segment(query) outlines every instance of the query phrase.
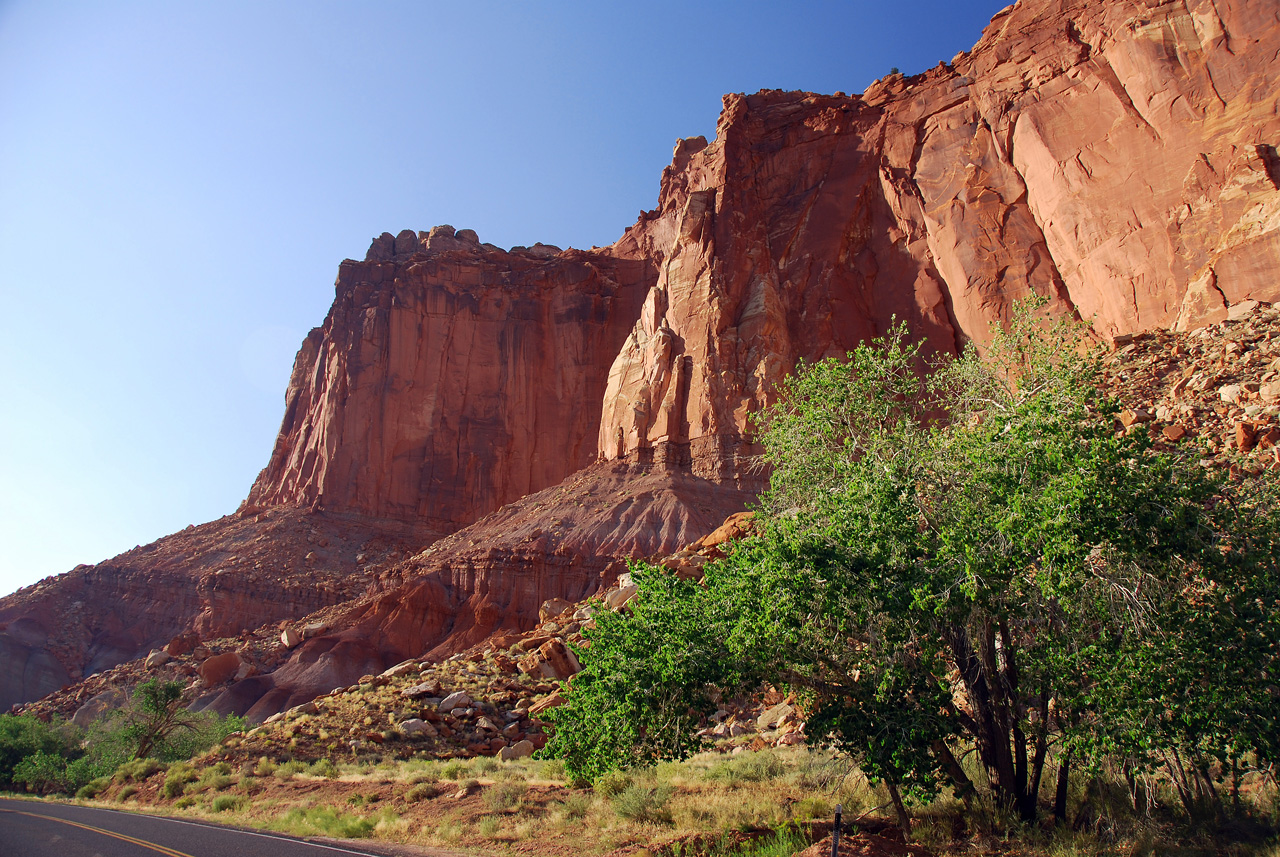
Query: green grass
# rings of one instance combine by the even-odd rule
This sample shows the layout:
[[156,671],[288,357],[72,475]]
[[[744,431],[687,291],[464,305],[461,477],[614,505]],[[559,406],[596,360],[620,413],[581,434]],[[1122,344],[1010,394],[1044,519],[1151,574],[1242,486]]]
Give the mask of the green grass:
[[293,808],[282,818],[286,831],[298,835],[323,835],[344,838],[366,838],[370,836],[377,824],[377,819],[342,812],[328,807],[317,808]]

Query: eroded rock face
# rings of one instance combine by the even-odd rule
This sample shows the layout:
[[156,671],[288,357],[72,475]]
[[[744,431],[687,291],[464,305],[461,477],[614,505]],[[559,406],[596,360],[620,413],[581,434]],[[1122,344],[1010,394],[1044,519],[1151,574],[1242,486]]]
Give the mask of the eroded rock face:
[[631,326],[648,281],[648,263],[571,250],[549,257],[500,251],[454,237],[452,227],[437,227],[421,242],[424,248],[448,240],[446,251],[399,252],[382,261],[342,263],[335,303],[323,327],[312,331],[299,354],[287,394],[286,414],[272,459],[249,494],[247,506],[306,505],[344,513],[424,523],[445,535],[518,498],[556,483],[595,459],[599,409],[609,365]]
[[380,522],[376,525],[292,508],[282,508],[248,516],[231,516],[188,529],[93,566],[83,566],[0,599],[0,710],[41,697],[93,674],[167,646],[173,656],[191,651],[199,640],[227,636],[348,601],[365,591],[368,578],[356,572],[383,569],[428,541],[430,535],[411,526]]
[[716,438],[719,447],[750,435],[749,414],[768,402],[778,381],[798,360],[843,354],[860,340],[884,331],[896,316],[936,354],[988,339],[991,324],[1007,317],[1009,304],[1034,290],[1065,312],[1076,312],[1104,336],[1162,328],[1189,329],[1225,319],[1231,303],[1280,297],[1280,165],[1274,145],[1280,136],[1273,58],[1280,46],[1274,3],[1020,2],[996,16],[973,51],[916,77],[889,76],[853,98],[770,91],[726,97],[715,141],[682,140],[663,178],[660,207],[642,217],[614,250],[648,253],[664,260],[638,320],[611,368],[598,444],[610,459],[658,444]]

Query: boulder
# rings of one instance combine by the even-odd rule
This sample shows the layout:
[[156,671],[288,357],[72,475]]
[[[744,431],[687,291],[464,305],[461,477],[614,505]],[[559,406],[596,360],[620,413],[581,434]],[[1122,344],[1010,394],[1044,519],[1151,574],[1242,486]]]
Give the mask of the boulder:
[[77,708],[71,719],[74,724],[82,728],[86,728],[92,723],[109,712],[119,709],[126,704],[128,697],[125,692],[117,688],[110,688],[93,696]]
[[539,612],[539,621],[545,623],[561,616],[574,608],[573,604],[561,598],[553,598],[545,601],[540,605]]
[[438,732],[433,725],[419,718],[413,718],[403,721],[398,724],[399,731],[406,736],[412,738],[425,737],[432,738],[437,737]]
[[517,742],[509,746],[503,747],[499,752],[499,758],[504,761],[509,761],[531,757],[537,748],[534,743],[526,739]]
[[282,632],[279,639],[281,644],[287,649],[291,649],[302,643],[302,637],[299,631],[291,627],[286,627]]
[[243,665],[240,655],[236,652],[231,651],[209,657],[201,663],[198,671],[201,679],[206,685],[217,685],[229,680],[237,675]]
[[155,669],[168,663],[171,659],[170,654],[163,650],[153,650],[147,657],[144,662],[144,667],[148,669]]
[[437,709],[442,713],[448,713],[458,709],[463,709],[469,707],[472,703],[471,697],[464,691],[457,691],[450,694],[443,699]]
[[199,635],[194,632],[189,631],[178,635],[172,638],[165,647],[165,651],[171,656],[177,658],[194,652],[200,641]]

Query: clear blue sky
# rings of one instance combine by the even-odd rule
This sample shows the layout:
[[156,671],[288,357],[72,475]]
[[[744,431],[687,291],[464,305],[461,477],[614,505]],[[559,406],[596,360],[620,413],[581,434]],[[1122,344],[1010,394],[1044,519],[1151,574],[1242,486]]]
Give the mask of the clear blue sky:
[[482,2],[80,2],[0,0],[0,594],[234,510],[268,457],[283,409],[283,393],[293,355],[308,329],[323,322],[339,260],[362,257],[373,235],[449,223],[504,247],[538,241],[578,247],[609,244],[656,198],[660,173],[678,137],[713,135],[722,93],[772,88],[857,92],[893,67],[917,73],[971,46],[1002,0],[939,2],[486,3]]

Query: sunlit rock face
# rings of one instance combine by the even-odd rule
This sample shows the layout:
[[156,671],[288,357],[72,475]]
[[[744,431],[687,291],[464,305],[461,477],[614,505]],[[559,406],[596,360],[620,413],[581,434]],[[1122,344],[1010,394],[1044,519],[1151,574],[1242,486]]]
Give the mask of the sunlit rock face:
[[841,353],[900,318],[937,353],[988,339],[991,323],[1006,317],[1010,302],[1034,292],[1091,322],[1102,337],[1158,328],[1191,328],[1224,319],[1230,305],[1251,298],[1271,301],[1280,296],[1280,171],[1275,60],[1280,41],[1275,3],[1020,2],[996,15],[975,49],[916,77],[890,76],[853,98],[777,92],[727,96],[714,142],[683,140],[664,175],[659,209],[642,217],[618,247],[638,246],[659,261],[659,275],[609,375],[598,445],[610,459],[659,443],[747,437],[750,413],[765,404],[795,360]]
[[770,91],[726,97],[714,140],[681,140],[661,178],[658,203],[609,247],[584,251],[539,244],[505,251],[448,225],[375,238],[365,259],[341,264],[333,309],[298,352],[275,451],[238,514],[0,600],[0,702],[30,699],[109,664],[143,655],[186,628],[208,638],[321,611],[325,630],[266,663],[258,675],[207,692],[203,704],[260,718],[404,657],[455,652],[498,629],[530,627],[546,598],[578,600],[618,573],[624,557],[655,555],[694,540],[743,507],[763,484],[751,420],[798,361],[840,355],[899,320],[925,342],[925,358],[986,342],[1013,302],[1034,292],[1092,324],[1100,337],[1215,324],[1245,300],[1280,301],[1280,74],[1280,8],[1273,0],[1109,1],[1025,0],[996,14],[975,48],[914,77],[889,76],[855,96]]

